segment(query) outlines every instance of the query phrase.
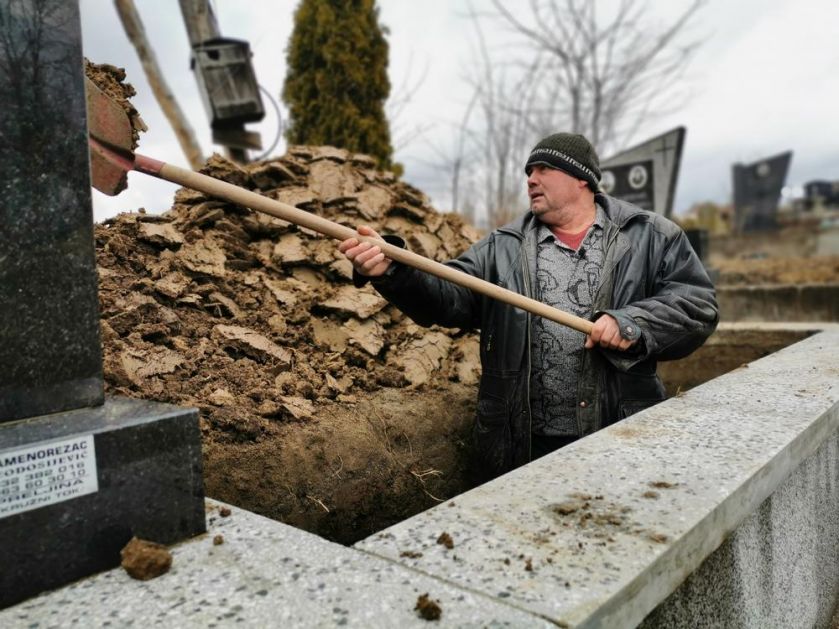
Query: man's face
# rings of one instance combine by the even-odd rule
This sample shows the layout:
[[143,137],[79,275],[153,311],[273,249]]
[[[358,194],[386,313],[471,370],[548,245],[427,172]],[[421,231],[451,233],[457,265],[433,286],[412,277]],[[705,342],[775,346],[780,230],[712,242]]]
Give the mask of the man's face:
[[540,217],[553,212],[560,212],[565,208],[577,202],[587,185],[584,180],[580,180],[560,170],[537,164],[533,166],[527,178],[528,192],[530,200],[530,208],[534,215]]

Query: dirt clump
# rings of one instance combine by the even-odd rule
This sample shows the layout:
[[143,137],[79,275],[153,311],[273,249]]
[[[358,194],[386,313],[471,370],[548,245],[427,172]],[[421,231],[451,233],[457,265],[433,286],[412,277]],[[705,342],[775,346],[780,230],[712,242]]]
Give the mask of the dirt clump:
[[140,132],[144,132],[148,129],[136,108],[131,104],[130,100],[136,93],[134,87],[125,81],[126,76],[125,69],[108,64],[94,64],[85,58],[84,63],[86,76],[101,90],[123,109],[128,117],[132,128],[132,151],[138,146]]
[[[206,495],[344,542],[349,543],[459,493],[467,487],[465,458],[479,371],[478,335],[464,331],[418,327],[368,286],[358,290],[351,284],[352,268],[333,241],[283,221],[185,189],[179,189],[171,209],[161,215],[126,212],[95,227],[106,392],[198,408],[203,439]],[[415,251],[441,261],[458,255],[480,236],[456,215],[436,213],[422,193],[387,173],[374,170],[372,158],[329,147],[292,147],[284,157],[242,166],[214,154],[201,171],[346,225],[367,224],[381,233],[399,233]]]
[[436,543],[442,545],[448,549],[452,549],[454,545],[451,535],[446,532],[442,532],[439,536],[436,541]]
[[132,578],[140,580],[147,580],[155,578],[169,571],[172,563],[172,556],[169,550],[163,545],[133,537],[121,551],[121,565]]
[[425,620],[430,621],[439,620],[442,614],[442,609],[439,602],[431,599],[428,593],[426,593],[419,596],[414,609],[418,612],[419,616]]

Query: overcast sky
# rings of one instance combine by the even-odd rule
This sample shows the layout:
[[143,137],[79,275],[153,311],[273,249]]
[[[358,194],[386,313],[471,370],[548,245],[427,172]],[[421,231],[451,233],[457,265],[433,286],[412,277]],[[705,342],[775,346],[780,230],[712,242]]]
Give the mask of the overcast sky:
[[[838,0],[711,0],[698,15],[689,34],[705,39],[683,82],[691,95],[677,111],[648,120],[635,139],[641,141],[683,124],[688,130],[674,209],[679,214],[700,200],[731,201],[731,163],[747,163],[788,150],[795,151],[787,184],[795,187],[813,179],[839,180],[839,37],[835,36],[839,15]],[[406,166],[405,178],[428,193],[439,210],[446,211],[445,183],[434,168],[430,143],[442,144],[451,132],[450,122],[460,119],[470,92],[462,79],[463,65],[470,57],[470,28],[465,16],[467,2],[456,0],[379,0],[382,23],[389,27],[391,81],[396,92],[406,81],[411,86],[425,76],[412,100],[393,125],[396,140],[420,127],[426,132],[397,150],[396,158]],[[134,102],[150,129],[141,137],[139,152],[182,166],[187,165],[174,136],[151,93],[134,50],[126,38],[112,2],[105,0],[80,0],[84,53],[92,62],[124,66],[138,94]],[[215,0],[214,5],[222,35],[250,41],[258,81],[277,101],[285,71],[285,49],[297,0]],[[189,64],[189,42],[176,0],[135,0],[167,81],[187,115],[206,155],[221,148],[211,144],[209,126]],[[94,219],[100,221],[119,212],[143,207],[154,213],[170,208],[174,185],[132,172],[128,190],[111,199],[94,191]],[[687,0],[649,0],[650,13],[663,23],[687,4]],[[274,140],[278,119],[267,101],[265,121],[247,128],[261,132],[266,149]],[[510,36],[500,27],[486,31],[490,41],[504,42]],[[527,2],[519,0],[506,3],[513,10],[526,10]],[[282,139],[272,155],[282,155],[286,144]],[[489,4],[484,0],[474,0],[476,7]]]

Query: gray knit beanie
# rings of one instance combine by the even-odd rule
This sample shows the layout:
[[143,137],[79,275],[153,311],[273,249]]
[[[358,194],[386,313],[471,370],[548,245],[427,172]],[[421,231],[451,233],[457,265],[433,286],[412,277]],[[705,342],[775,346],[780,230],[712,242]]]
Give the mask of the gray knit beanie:
[[589,141],[582,135],[562,132],[550,135],[540,141],[532,150],[525,166],[525,173],[529,175],[533,165],[540,164],[563,171],[572,176],[588,182],[590,188],[595,192],[599,191],[599,183],[601,175],[598,156]]

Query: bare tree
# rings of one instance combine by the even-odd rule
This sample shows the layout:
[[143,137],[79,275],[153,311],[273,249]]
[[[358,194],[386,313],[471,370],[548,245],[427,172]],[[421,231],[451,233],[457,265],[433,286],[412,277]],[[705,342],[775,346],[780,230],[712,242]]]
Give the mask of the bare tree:
[[612,15],[601,21],[596,0],[529,0],[530,20],[525,21],[512,13],[500,0],[491,0],[499,16],[522,40],[530,54],[544,56],[548,61],[541,81],[542,89],[538,99],[542,120],[552,120],[555,129],[561,127],[586,135],[600,151],[618,148],[628,142],[651,113],[656,112],[666,98],[672,97],[672,85],[683,73],[700,42],[678,42],[691,20],[707,0],[694,0],[665,28],[657,28],[649,24],[647,6],[640,0],[620,0]]
[[[696,42],[679,43],[690,21],[707,0],[694,0],[665,27],[657,28],[647,25],[647,9],[641,0],[619,0],[610,13],[599,14],[597,0],[529,0],[527,11],[515,13],[501,0],[490,0],[495,11],[479,13],[470,5],[467,16],[475,30],[475,44],[467,78],[474,91],[478,106],[460,130],[461,140],[468,147],[464,152],[484,156],[479,165],[472,162],[468,177],[482,191],[480,206],[490,227],[499,225],[518,213],[526,198],[522,166],[528,150],[541,138],[560,129],[586,135],[602,154],[624,148],[653,113],[663,113],[665,101],[673,105],[674,87],[700,43]],[[514,41],[488,43],[482,23],[492,18],[508,26]],[[467,178],[456,158],[450,158],[453,179],[461,182]]]
[[478,94],[475,90],[460,121],[456,124],[448,124],[453,129],[451,133],[446,134],[446,145],[436,141],[425,142],[435,156],[434,161],[420,159],[426,166],[443,174],[448,180],[446,185],[449,199],[448,208],[453,212],[462,214],[468,221],[474,223],[476,218],[475,213],[476,204],[472,202],[463,203],[463,192],[470,163],[476,157],[469,129],[470,121],[478,99]]
[[432,123],[426,121],[412,125],[408,128],[403,121],[403,117],[406,110],[413,102],[417,94],[425,82],[428,74],[428,67],[427,62],[418,77],[414,77],[413,55],[411,55],[401,83],[393,90],[386,104],[386,114],[391,130],[392,141],[394,152],[403,150],[433,127]]
[[473,89],[472,100],[460,126],[457,155],[470,154],[481,157],[466,164],[458,159],[452,159],[453,197],[460,199],[464,181],[471,181],[470,197],[462,201],[464,207],[481,208],[481,216],[470,216],[474,222],[494,226],[508,221],[517,212],[523,199],[522,156],[532,143],[532,128],[537,104],[534,98],[539,76],[544,66],[543,55],[539,54],[525,63],[511,61],[497,62],[493,57],[480,21],[480,17],[470,5],[470,15],[475,34],[475,48],[466,79]]
[[153,92],[164,114],[169,122],[192,169],[198,169],[203,165],[204,159],[193,130],[178,104],[161,71],[152,47],[147,39],[142,21],[132,0],[115,0],[115,5],[125,31],[136,51]]

